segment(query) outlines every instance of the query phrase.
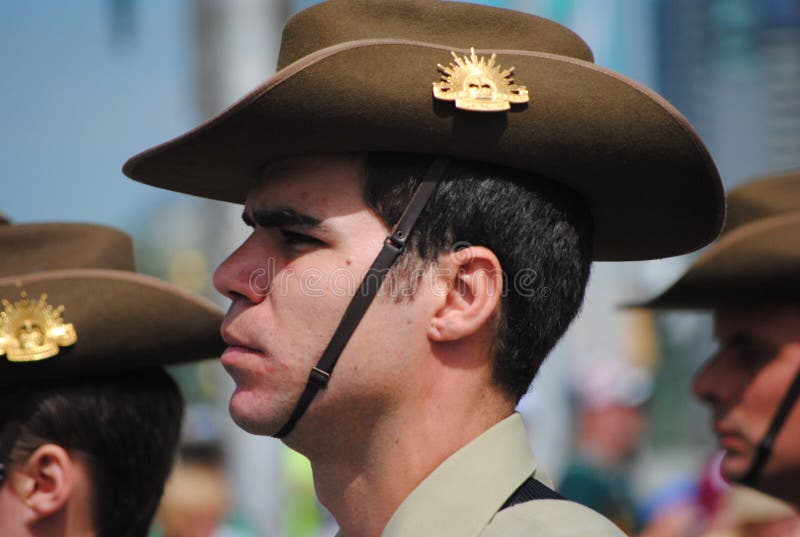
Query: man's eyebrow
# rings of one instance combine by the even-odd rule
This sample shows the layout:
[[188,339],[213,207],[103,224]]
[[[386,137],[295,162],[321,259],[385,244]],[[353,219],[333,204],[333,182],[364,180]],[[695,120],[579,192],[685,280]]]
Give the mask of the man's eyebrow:
[[736,332],[726,338],[725,342],[730,345],[741,348],[751,348],[768,349],[771,347],[768,342],[763,341],[755,336],[742,332]]
[[242,214],[242,219],[246,225],[253,227],[257,226],[262,227],[288,227],[305,229],[314,228],[323,228],[321,220],[313,216],[301,213],[289,207],[277,207],[279,208],[261,209],[255,209],[250,216],[245,209]]

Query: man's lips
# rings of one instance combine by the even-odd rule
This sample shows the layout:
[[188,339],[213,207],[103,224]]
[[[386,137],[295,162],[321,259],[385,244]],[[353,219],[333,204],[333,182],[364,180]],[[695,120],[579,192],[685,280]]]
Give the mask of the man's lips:
[[744,436],[738,431],[730,427],[717,423],[719,424],[715,424],[714,430],[718,439],[719,445],[729,451],[738,452],[742,452],[747,450],[749,445]]
[[229,348],[240,348],[255,353],[263,353],[248,341],[235,335],[232,331],[223,326],[221,333],[222,338]]
[[252,356],[256,355],[263,358],[264,353],[258,349],[252,346],[247,342],[237,337],[224,329],[222,332],[222,338],[228,346],[220,358],[223,366],[229,366],[247,356]]
[[251,347],[240,345],[232,345],[228,344],[230,345],[226,348],[221,357],[224,366],[225,357],[232,358],[245,355],[258,355],[262,357],[264,356],[264,353],[258,350]]

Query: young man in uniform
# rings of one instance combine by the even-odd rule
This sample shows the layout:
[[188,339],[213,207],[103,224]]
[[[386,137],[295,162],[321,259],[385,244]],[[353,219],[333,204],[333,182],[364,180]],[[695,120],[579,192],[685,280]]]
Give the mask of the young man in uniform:
[[317,496],[336,518],[345,537],[509,535],[524,531],[547,535],[619,535],[611,523],[584,507],[558,499],[532,457],[521,418],[513,411],[541,363],[579,310],[592,259],[617,260],[663,257],[695,249],[716,237],[723,215],[721,186],[713,162],[690,126],[673,108],[647,89],[593,64],[591,51],[579,37],[556,23],[518,12],[456,2],[335,0],[312,7],[286,22],[276,75],[222,114],[184,136],[132,158],[124,168],[129,177],[165,188],[244,204],[243,218],[254,232],[216,271],[215,286],[233,301],[221,331],[229,346],[221,361],[237,384],[229,406],[234,421],[252,433],[276,436],[311,459]]
[[212,303],[159,280],[135,273],[132,243],[127,235],[102,225],[54,224],[0,225],[0,467],[0,534],[4,537],[146,537],[174,458],[181,427],[183,401],[177,385],[160,366],[218,356],[224,346],[217,329],[223,315]]
[[794,171],[746,183],[732,191],[728,198],[728,216],[722,236],[671,288],[642,306],[651,308],[709,310],[713,312],[718,350],[696,375],[692,386],[694,393],[708,405],[712,412],[712,426],[725,453],[721,468],[726,479],[748,485],[800,507],[800,405],[796,404],[800,389],[800,172]]

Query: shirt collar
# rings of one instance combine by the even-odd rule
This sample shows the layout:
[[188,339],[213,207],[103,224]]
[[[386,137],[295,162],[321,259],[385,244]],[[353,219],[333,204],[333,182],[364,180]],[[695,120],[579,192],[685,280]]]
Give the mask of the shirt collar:
[[518,413],[514,413],[489,429],[463,447],[447,459],[413,490],[393,515],[382,533],[382,537],[417,537],[421,535],[457,535],[461,537],[471,537],[479,535],[505,501],[527,478],[534,474],[536,466],[522,419]]

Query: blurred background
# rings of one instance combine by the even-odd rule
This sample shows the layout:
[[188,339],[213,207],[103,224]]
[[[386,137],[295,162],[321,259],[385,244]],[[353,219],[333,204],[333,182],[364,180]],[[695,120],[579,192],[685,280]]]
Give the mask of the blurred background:
[[[159,190],[125,179],[120,170],[124,161],[138,151],[179,134],[221,110],[273,74],[282,25],[290,14],[316,3],[308,0],[90,0],[79,2],[4,2],[0,11],[0,209],[15,222],[80,221],[104,223],[124,229],[136,239],[139,269],[210,297],[224,307],[228,306],[210,287],[212,270],[246,235],[238,207]],[[673,524],[707,522],[727,493],[716,478],[707,414],[688,394],[692,374],[713,349],[709,317],[619,310],[617,305],[656,294],[677,278],[693,256],[651,262],[595,264],[583,312],[548,361],[519,409],[530,425],[532,441],[542,466],[563,486],[584,493],[631,534],[658,535],[655,525],[670,518]],[[686,115],[707,142],[728,189],[753,176],[800,166],[800,0],[495,0],[482,3],[525,11],[554,19],[576,31],[593,49],[597,62],[654,88]],[[334,525],[315,501],[308,462],[273,440],[251,436],[234,427],[225,410],[232,383],[214,361],[198,366],[173,369],[191,404],[185,434],[184,461],[169,488],[154,536],[333,536]]]

